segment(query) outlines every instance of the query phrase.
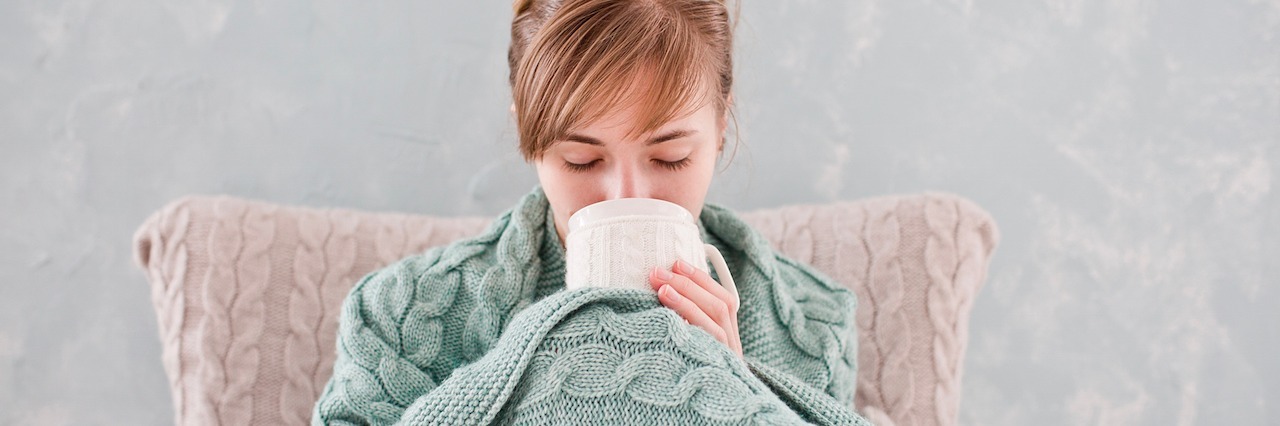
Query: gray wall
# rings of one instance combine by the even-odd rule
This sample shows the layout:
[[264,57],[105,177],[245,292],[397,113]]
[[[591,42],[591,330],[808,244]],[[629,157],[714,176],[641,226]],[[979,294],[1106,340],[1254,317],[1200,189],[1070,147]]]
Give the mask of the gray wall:
[[[975,308],[963,387],[962,423],[992,425],[1275,424],[1280,398],[1280,260],[1280,203],[1273,190],[1280,161],[1280,2],[1273,0],[1082,1],[856,0],[838,2],[746,0],[739,34],[738,101],[744,147],[713,189],[713,200],[742,209],[932,190],[957,192],[988,208],[1002,227],[1004,240]],[[131,263],[130,234],[150,212],[184,193],[224,193],[285,203],[436,214],[495,214],[533,186],[534,176],[515,154],[504,69],[510,6],[507,1],[145,1],[55,0],[0,3],[0,387],[0,424],[167,424],[172,415],[147,284]]]

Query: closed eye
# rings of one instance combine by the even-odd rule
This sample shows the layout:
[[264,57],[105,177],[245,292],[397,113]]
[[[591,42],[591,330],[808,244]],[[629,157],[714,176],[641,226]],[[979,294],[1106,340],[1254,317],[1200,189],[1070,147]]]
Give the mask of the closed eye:
[[588,171],[594,167],[597,162],[602,161],[598,159],[585,163],[576,163],[565,161],[564,164],[565,169],[571,172],[580,173]]
[[686,158],[673,162],[669,161],[657,160],[658,159],[652,160],[657,164],[662,167],[672,171],[678,171],[688,166],[691,161],[689,157],[684,157]]

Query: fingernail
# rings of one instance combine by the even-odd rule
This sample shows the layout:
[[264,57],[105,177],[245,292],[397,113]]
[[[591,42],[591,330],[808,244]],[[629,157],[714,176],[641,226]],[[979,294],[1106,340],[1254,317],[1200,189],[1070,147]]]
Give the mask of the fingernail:
[[679,259],[676,263],[675,267],[679,272],[684,273],[692,273],[692,266],[684,261]]
[[655,270],[655,276],[660,280],[665,281],[669,280],[674,277],[671,272],[664,269],[655,267],[654,272]]

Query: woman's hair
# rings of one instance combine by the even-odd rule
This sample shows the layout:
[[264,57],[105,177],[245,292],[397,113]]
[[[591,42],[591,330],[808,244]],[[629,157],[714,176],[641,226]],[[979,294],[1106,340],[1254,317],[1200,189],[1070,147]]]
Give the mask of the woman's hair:
[[511,84],[521,152],[527,161],[540,158],[548,147],[577,126],[599,120],[626,103],[638,102],[642,116],[637,128],[630,129],[631,136],[647,133],[711,101],[722,116],[728,111],[732,82],[732,31],[725,0],[516,0],[508,58]]

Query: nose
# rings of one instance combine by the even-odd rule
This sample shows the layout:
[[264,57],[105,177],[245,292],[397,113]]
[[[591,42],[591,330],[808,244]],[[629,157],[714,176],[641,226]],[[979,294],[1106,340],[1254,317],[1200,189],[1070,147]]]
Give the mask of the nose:
[[648,176],[641,170],[636,167],[624,165],[617,168],[615,173],[609,186],[608,195],[609,199],[628,198],[652,198],[650,182]]

